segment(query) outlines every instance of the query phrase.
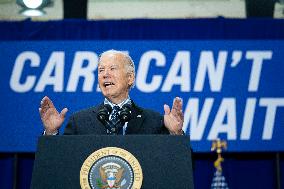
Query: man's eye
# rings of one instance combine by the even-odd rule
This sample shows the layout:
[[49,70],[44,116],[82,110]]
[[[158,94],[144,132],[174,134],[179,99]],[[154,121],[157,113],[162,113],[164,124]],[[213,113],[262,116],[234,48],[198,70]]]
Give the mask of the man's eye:
[[103,69],[100,69],[99,72],[100,73],[104,71]]

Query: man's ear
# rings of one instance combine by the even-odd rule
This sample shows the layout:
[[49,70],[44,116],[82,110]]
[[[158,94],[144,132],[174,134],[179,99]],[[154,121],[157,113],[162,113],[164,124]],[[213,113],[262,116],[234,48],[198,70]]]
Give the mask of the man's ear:
[[135,78],[133,72],[132,72],[128,74],[128,85],[131,86],[134,84]]

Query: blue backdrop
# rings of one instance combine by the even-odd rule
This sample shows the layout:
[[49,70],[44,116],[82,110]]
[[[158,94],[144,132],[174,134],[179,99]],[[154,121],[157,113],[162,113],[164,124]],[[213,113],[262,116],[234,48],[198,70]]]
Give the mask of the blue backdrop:
[[32,152],[36,149],[37,136],[43,132],[38,112],[40,100],[46,95],[51,98],[59,109],[66,107],[70,110],[68,115],[81,109],[96,105],[102,102],[102,97],[97,84],[97,62],[99,54],[104,51],[112,48],[127,51],[133,58],[136,63],[136,86],[131,92],[131,97],[140,106],[153,109],[163,114],[163,103],[171,104],[174,97],[179,96],[183,98],[185,119],[184,126],[184,131],[191,136],[192,147],[195,152],[210,152],[211,141],[219,137],[228,140],[229,151],[284,151],[284,129],[281,124],[284,120],[284,90],[282,82],[282,75],[284,67],[281,63],[284,53],[284,41],[270,41],[266,40],[250,41],[215,40],[207,41],[173,41],[158,40],[152,41],[89,41],[43,41],[39,42],[29,41],[5,42],[0,43],[1,52],[0,69],[2,70],[0,87],[1,93],[0,103],[5,107],[1,109],[1,130],[0,135],[2,139],[0,151],[13,152],[13,151]]

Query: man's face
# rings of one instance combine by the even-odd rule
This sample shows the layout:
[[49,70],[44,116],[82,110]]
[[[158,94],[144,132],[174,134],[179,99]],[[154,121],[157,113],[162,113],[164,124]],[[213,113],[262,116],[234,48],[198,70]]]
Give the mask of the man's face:
[[117,104],[121,102],[126,98],[127,98],[129,91],[129,86],[134,82],[134,78],[133,74],[129,73],[127,73],[127,71],[126,67],[127,67],[124,56],[121,54],[106,54],[101,57],[99,66],[98,67],[98,79],[100,88],[104,96],[114,103]]

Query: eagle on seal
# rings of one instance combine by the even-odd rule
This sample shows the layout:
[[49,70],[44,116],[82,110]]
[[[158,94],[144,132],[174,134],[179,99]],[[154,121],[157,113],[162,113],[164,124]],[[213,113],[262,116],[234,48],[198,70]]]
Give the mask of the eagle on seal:
[[105,184],[100,187],[102,189],[110,189],[119,188],[121,187],[120,183],[124,170],[124,168],[117,169],[117,173],[116,171],[108,171],[107,173],[103,167],[100,167],[100,171],[99,169],[100,175],[102,180]]

